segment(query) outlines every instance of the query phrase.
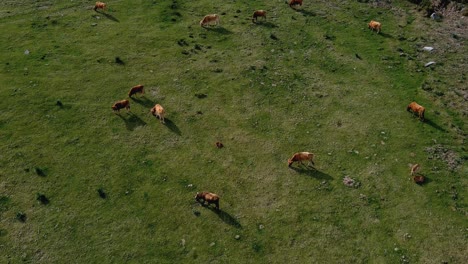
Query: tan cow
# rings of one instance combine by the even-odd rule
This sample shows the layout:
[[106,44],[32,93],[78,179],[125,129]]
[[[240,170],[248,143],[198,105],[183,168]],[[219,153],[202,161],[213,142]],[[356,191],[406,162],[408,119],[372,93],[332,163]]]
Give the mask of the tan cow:
[[419,164],[415,164],[411,166],[410,172],[410,176],[414,176],[417,175],[417,174],[421,167]]
[[143,94],[144,94],[144,86],[142,85],[137,85],[133,87],[132,87],[128,94],[129,97],[133,97],[131,96],[138,93]]
[[254,12],[253,15],[252,22],[255,23],[257,21],[258,17],[264,17],[264,20],[266,20],[266,11],[264,10],[258,10]]
[[111,108],[112,108],[114,112],[120,112],[120,109],[126,108],[128,112],[130,109],[130,102],[127,100],[122,100],[114,103]]
[[412,114],[417,114],[420,120],[423,121],[424,121],[425,117],[424,116],[425,112],[425,108],[424,107],[420,105],[415,102],[411,102],[407,107],[407,111],[410,112],[414,113]]
[[216,14],[209,14],[211,15],[206,15],[200,22],[200,26],[205,27],[203,26],[208,25],[214,23],[215,25],[219,25],[220,21],[220,19],[218,15]]
[[210,204],[215,204],[217,210],[219,210],[219,199],[220,199],[218,195],[214,193],[206,192],[204,192],[198,193],[198,191],[195,197],[196,201],[197,201],[203,205],[205,205],[205,201],[209,207]]
[[163,107],[159,104],[157,104],[150,110],[153,115],[153,116],[157,116],[160,120],[160,122],[164,124],[165,122],[165,111]]
[[295,153],[289,160],[288,158],[288,165],[290,168],[294,161],[295,162],[300,162],[302,165],[304,160],[308,160],[309,161],[309,165],[315,165],[314,160],[313,162],[314,155],[313,153],[307,152],[297,152],[299,153]]
[[300,5],[298,6],[302,6],[303,2],[303,0],[290,0],[288,4],[289,4],[290,7]]
[[105,10],[107,6],[106,3],[102,2],[96,2],[95,4],[94,11],[98,11],[96,10],[99,9]]
[[377,31],[377,33],[380,33],[381,29],[381,23],[373,20],[371,20],[368,24],[368,28],[372,30],[373,31]]

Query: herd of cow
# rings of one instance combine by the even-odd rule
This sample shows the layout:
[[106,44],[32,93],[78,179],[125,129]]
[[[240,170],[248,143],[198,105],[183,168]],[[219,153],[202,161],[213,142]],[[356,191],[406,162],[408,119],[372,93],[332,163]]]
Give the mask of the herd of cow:
[[[165,110],[160,104],[156,104],[153,108],[150,109],[150,112],[159,119],[161,123],[165,124]],[[126,100],[121,100],[114,103],[111,108],[112,108],[115,113],[120,112],[120,109],[124,109],[125,108],[128,112],[130,109],[130,104],[129,100],[125,99]],[[144,86],[140,84],[131,88],[127,95],[131,98],[133,95],[140,94],[144,94]]]
[[[219,201],[220,197],[217,194],[209,192],[196,193],[195,200],[203,205],[208,204],[206,205],[214,204],[216,209],[219,210]],[[291,167],[294,162],[298,162],[303,165],[303,161],[309,161],[308,165],[311,166],[315,165],[314,160],[314,154],[309,152],[297,152],[288,161],[288,166]],[[415,102],[411,102],[407,107],[407,111],[417,115],[421,121],[424,121],[425,108]],[[220,19],[217,14],[211,14],[206,16],[198,23],[203,27],[212,24],[219,25]],[[416,183],[421,184],[425,181],[424,176],[417,173],[420,168],[419,163],[411,166],[410,174]],[[159,103],[149,110],[155,116],[164,124],[165,114],[165,110]],[[130,110],[130,101],[125,99],[115,102],[112,106],[112,108],[115,113],[120,111],[120,109],[124,109]],[[144,86],[140,84],[132,87],[128,93],[129,98],[137,94],[144,94]],[[368,23],[368,28],[380,34],[381,29],[381,23],[373,20]],[[266,10],[257,10],[253,13],[252,22],[256,23],[258,17],[262,17],[266,20]],[[302,7],[303,0],[289,0],[289,6],[292,8],[298,5]],[[98,9],[105,10],[107,6],[104,2],[96,2],[94,9],[96,12]],[[221,143],[217,141],[216,145],[219,149]]]

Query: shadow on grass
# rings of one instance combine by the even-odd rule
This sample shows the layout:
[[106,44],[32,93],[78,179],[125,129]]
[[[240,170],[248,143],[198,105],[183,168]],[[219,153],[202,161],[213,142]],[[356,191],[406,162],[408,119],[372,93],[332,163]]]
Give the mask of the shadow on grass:
[[380,32],[379,35],[383,36],[383,37],[392,39],[395,38],[391,35],[383,32]]
[[132,101],[134,101],[134,102],[139,104],[147,108],[151,108],[153,107],[155,103],[147,98],[146,97],[136,98],[131,97]]
[[307,175],[314,178],[322,180],[333,180],[333,177],[310,166],[305,166],[305,165],[302,167],[290,167],[290,168],[298,173]]
[[119,20],[110,14],[104,12],[98,11],[96,9],[96,12],[102,15],[103,15],[110,20],[117,22],[121,22]]
[[133,131],[134,130],[138,127],[141,126],[145,126],[147,123],[142,120],[142,119],[130,112],[128,113],[129,117],[127,118],[126,118],[120,113],[116,114],[125,122],[127,130]]
[[219,33],[220,34],[232,34],[232,31],[229,30],[223,27],[219,26],[220,27],[203,27],[207,30]]
[[432,121],[426,118],[424,122],[436,129],[443,132],[447,132],[447,130],[446,130],[442,127],[438,125]]
[[301,13],[305,16],[316,16],[317,14],[311,11],[306,10],[302,9],[296,9],[297,12]]
[[181,131],[180,130],[175,123],[170,120],[171,119],[165,118],[165,125],[174,133],[180,136],[181,135]]
[[237,221],[237,219],[232,216],[228,213],[220,209],[221,210],[217,210],[216,208],[208,206],[208,207],[212,212],[216,213],[221,220],[227,224],[228,224],[236,228],[242,228],[241,224]]
[[256,25],[265,27],[270,28],[277,28],[278,26],[270,22],[259,21],[255,23],[254,24]]

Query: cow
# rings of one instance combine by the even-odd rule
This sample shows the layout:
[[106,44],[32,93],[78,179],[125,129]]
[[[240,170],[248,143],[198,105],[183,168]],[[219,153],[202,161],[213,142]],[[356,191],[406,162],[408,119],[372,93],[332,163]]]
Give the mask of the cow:
[[258,10],[253,13],[252,22],[255,23],[257,21],[258,17],[264,17],[264,20],[266,20],[266,11],[264,10]]
[[126,108],[128,112],[130,109],[130,102],[127,100],[116,101],[112,106],[112,108],[114,112],[120,112],[120,109]]
[[99,9],[105,10],[107,6],[106,3],[102,2],[96,2],[95,4],[94,11],[98,11],[96,10]]
[[159,104],[157,104],[150,110],[153,115],[153,116],[157,116],[160,120],[160,122],[164,124],[165,122],[165,111],[163,107]]
[[140,84],[141,85],[137,85],[131,88],[128,94],[129,97],[133,97],[131,96],[134,95],[138,93],[143,94],[144,94],[144,86]]
[[296,5],[302,6],[303,0],[290,0],[289,3],[288,3],[291,8],[293,7],[291,6],[298,6]]
[[412,115],[417,114],[420,120],[423,121],[424,121],[425,117],[424,118],[425,109],[424,107],[415,102],[411,102],[407,107],[407,111],[412,113],[414,114]]
[[373,31],[377,31],[377,33],[380,33],[381,29],[381,23],[373,20],[371,20],[368,24],[368,28],[372,30]]
[[299,162],[303,165],[302,161],[307,160],[309,161],[309,164],[315,165],[314,160],[313,162],[314,155],[313,153],[307,152],[297,152],[299,153],[295,153],[289,160],[288,158],[288,165],[290,168],[294,161],[295,162]]
[[422,175],[417,175],[413,177],[414,182],[421,185],[422,184],[424,183],[425,179],[426,178]]
[[414,176],[417,175],[419,170],[420,170],[421,166],[419,164],[415,164],[411,166],[410,172],[410,176]]
[[216,24],[214,25],[219,25],[220,21],[220,19],[218,15],[216,14],[208,14],[210,15],[206,15],[200,22],[200,26],[204,27],[204,26],[212,23],[213,22]]
[[204,206],[206,201],[208,207],[210,204],[214,204],[215,205],[217,210],[219,210],[219,199],[220,199],[218,195],[213,193],[207,192],[201,192],[200,194],[198,191],[195,197],[196,201],[200,203]]

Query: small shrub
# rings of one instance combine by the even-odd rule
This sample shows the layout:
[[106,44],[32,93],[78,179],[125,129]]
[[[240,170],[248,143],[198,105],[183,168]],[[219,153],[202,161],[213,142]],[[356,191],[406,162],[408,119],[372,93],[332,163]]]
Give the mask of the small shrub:
[[119,57],[115,57],[115,63],[119,64],[120,65],[124,65],[125,64],[124,61],[122,61]]
[[46,175],[45,169],[39,168],[41,167],[37,167],[36,166],[35,171],[38,176],[45,177]]
[[37,196],[37,198],[36,199],[43,204],[46,205],[50,203],[49,199],[43,194],[38,193]]
[[19,221],[24,223],[25,222],[27,218],[26,214],[22,212],[18,212],[16,215],[16,219]]
[[104,199],[108,198],[107,197],[107,195],[103,189],[104,188],[100,188],[97,190],[100,197]]

